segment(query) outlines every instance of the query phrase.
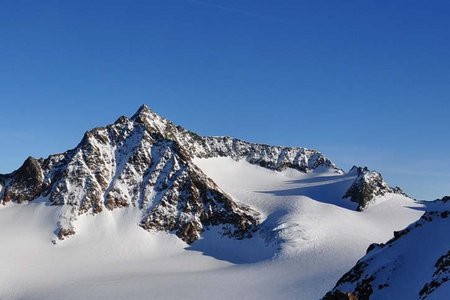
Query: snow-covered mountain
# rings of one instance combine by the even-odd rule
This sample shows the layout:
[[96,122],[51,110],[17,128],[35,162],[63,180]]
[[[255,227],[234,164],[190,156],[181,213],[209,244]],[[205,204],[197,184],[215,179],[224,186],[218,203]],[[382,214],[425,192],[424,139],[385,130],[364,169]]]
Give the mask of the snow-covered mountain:
[[443,199],[428,203],[425,212],[420,219],[401,231],[394,232],[394,237],[386,243],[370,245],[365,256],[357,262],[355,266],[340,278],[333,290],[326,294],[325,299],[441,299],[448,299],[450,295],[450,237],[449,233],[450,203],[450,197],[444,197]]
[[17,171],[0,176],[0,241],[8,240],[0,248],[0,257],[10,257],[0,261],[0,299],[127,299],[168,298],[211,299],[318,299],[331,289],[336,281],[363,255],[370,244],[386,242],[397,231],[415,221],[423,214],[426,204],[411,199],[397,187],[391,188],[379,173],[356,166],[346,173],[318,151],[299,147],[283,147],[252,143],[229,137],[202,137],[181,127],[158,115],[144,105],[131,118],[121,117],[113,124],[88,131],[75,149],[43,159],[28,158]]
[[139,207],[143,213],[140,225],[144,228],[171,231],[175,232],[179,237],[188,242],[198,239],[204,228],[210,225],[223,225],[223,234],[239,238],[249,237],[258,227],[258,213],[245,206],[234,201],[227,195],[192,162],[192,158],[230,157],[236,160],[244,159],[250,163],[277,170],[292,168],[303,172],[322,171],[342,172],[329,160],[317,151],[300,148],[276,147],[250,143],[226,137],[201,137],[174,124],[158,115],[143,105],[131,119],[120,117],[114,124],[94,129],[86,133],[79,145],[75,149],[40,160],[29,157],[17,171],[0,177],[0,201],[4,203],[11,201],[18,202],[31,201],[39,197],[45,197],[53,205],[66,205],[69,209],[61,216],[57,235],[61,239],[76,232],[73,222],[80,213],[99,213],[105,209],[133,206]]

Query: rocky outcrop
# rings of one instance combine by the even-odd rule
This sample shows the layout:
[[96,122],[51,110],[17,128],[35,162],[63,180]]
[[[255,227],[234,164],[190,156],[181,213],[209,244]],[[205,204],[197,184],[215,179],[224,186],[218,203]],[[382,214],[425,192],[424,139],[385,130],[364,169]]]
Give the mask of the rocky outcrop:
[[435,270],[432,277],[430,281],[425,284],[419,293],[420,299],[424,299],[431,294],[443,284],[450,282],[450,250],[446,253],[438,258],[434,266]]
[[323,300],[342,299],[350,299],[365,300],[369,299],[373,292],[373,288],[372,283],[375,279],[373,275],[362,277],[364,275],[364,271],[368,266],[367,262],[359,261],[352,269],[341,277],[335,286],[338,286],[346,284],[350,284],[354,285],[354,289],[351,291],[342,291],[336,288],[328,293],[324,296]]
[[336,292],[331,292],[327,293],[325,297],[322,299],[327,300],[358,300],[358,298],[354,295],[351,293],[344,293],[340,291],[334,291]]
[[368,207],[369,204],[378,196],[382,196],[389,193],[401,194],[406,196],[406,194],[398,187],[391,188],[384,180],[380,173],[370,170],[366,167],[363,168],[354,166],[347,174],[357,176],[353,183],[343,196],[343,200],[344,199],[350,198],[351,201],[357,203],[358,205],[357,209],[361,211]]
[[1,200],[5,203],[10,201],[14,201],[20,203],[24,201],[29,201],[34,199],[40,195],[42,191],[43,181],[43,175],[40,162],[32,157],[28,157],[21,167],[9,176],[2,176],[3,179],[0,179],[0,185],[4,187],[0,189]]
[[236,202],[226,194],[193,163],[192,158],[230,157],[236,160],[244,159],[253,164],[276,170],[291,168],[304,172],[328,172],[343,173],[333,163],[317,151],[298,147],[289,148],[250,143],[227,137],[202,137],[170,122],[155,113],[144,105],[131,118],[121,117],[113,124],[88,131],[76,148],[60,154],[52,155],[45,159],[28,158],[20,169],[10,174],[0,175],[0,202],[4,204],[10,201],[16,202],[31,201],[41,196],[52,205],[66,206],[71,207],[60,220],[57,235],[61,240],[77,232],[74,223],[77,215],[88,213],[97,214],[106,209],[110,210],[122,207],[134,206],[139,208],[142,212],[141,226],[147,230],[161,230],[173,232],[185,241],[190,243],[196,240],[207,226],[220,226],[223,234],[237,239],[250,237],[258,226],[258,214],[250,208]]
[[2,175],[0,175],[0,199],[3,199],[3,196],[6,184],[6,178]]
[[[441,289],[447,289],[441,295],[449,294],[450,290],[449,282],[450,278],[450,239],[447,234],[450,227],[450,202],[444,198],[433,202],[426,203],[426,211],[420,219],[403,230],[394,232],[394,237],[385,244],[372,244],[363,258],[359,260],[355,266],[340,278],[333,289],[325,295],[323,299],[351,299],[350,296],[360,300],[393,298],[400,299],[424,299]],[[405,291],[403,287],[409,287]]]

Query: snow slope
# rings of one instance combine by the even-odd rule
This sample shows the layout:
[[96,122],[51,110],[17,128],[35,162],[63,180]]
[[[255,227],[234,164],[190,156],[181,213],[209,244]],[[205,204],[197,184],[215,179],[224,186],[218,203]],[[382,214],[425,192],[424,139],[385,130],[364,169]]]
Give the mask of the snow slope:
[[403,230],[395,233],[395,237],[384,244],[375,244],[371,246],[367,254],[348,272],[342,276],[332,291],[324,299],[345,299],[350,293],[360,299],[448,299],[450,295],[450,237],[448,233],[450,226],[450,199],[442,200],[427,203],[426,212],[420,219]]
[[196,160],[195,163],[233,198],[250,206],[262,213],[265,219],[262,224],[265,239],[277,244],[277,260],[286,263],[285,272],[292,274],[297,272],[301,277],[295,286],[301,299],[315,299],[320,296],[320,291],[331,284],[333,278],[339,278],[342,274],[342,270],[364,254],[368,246],[375,241],[385,241],[393,236],[393,231],[400,229],[419,218],[423,212],[419,209],[422,205],[411,199],[399,194],[389,194],[377,198],[376,204],[361,212],[355,210],[356,204],[341,198],[354,180],[356,176],[330,174],[300,173],[294,170],[279,172],[259,168],[241,161],[237,163],[225,157],[207,160]]
[[387,194],[378,198],[375,204],[360,212],[355,210],[357,204],[341,198],[356,178],[351,175],[328,173],[304,173],[291,169],[277,171],[250,164],[244,160],[238,161],[225,157],[193,160],[196,165],[234,200],[248,205],[261,213],[261,228],[259,234],[250,239],[235,240],[216,234],[214,228],[205,232],[199,240],[189,245],[170,233],[145,231],[138,226],[141,216],[139,209],[132,206],[103,211],[97,215],[86,214],[78,216],[74,223],[78,233],[69,239],[52,243],[55,236],[54,230],[60,214],[67,210],[66,206],[50,206],[44,198],[23,204],[8,203],[0,208],[0,289],[0,299],[174,299],[318,299],[331,289],[338,278],[355,264],[372,242],[384,242],[393,236],[393,231],[401,229],[420,217],[422,204],[398,194]]

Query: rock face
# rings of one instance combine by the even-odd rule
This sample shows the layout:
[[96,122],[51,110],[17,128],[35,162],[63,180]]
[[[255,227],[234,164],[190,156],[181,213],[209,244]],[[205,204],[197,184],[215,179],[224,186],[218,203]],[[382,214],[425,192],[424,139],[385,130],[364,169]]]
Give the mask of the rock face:
[[147,230],[161,230],[173,232],[186,242],[193,243],[207,226],[221,226],[222,234],[239,239],[249,237],[258,227],[258,213],[247,206],[236,202],[227,195],[192,162],[192,157],[205,158],[221,156],[227,156],[237,160],[244,159],[253,164],[276,170],[292,168],[305,172],[328,172],[343,173],[333,163],[317,151],[303,148],[278,147],[251,143],[227,137],[203,137],[184,129],[161,117],[144,105],[131,118],[121,117],[113,124],[103,127],[96,128],[86,133],[77,147],[61,154],[52,155],[45,159],[28,158],[20,169],[10,174],[0,175],[0,202],[4,204],[10,201],[16,202],[31,201],[41,196],[52,205],[68,206],[67,213],[59,222],[58,237],[62,239],[75,233],[74,221],[78,215],[86,213],[98,214],[105,209],[133,206],[138,207],[142,212],[141,226]]
[[0,194],[1,198],[4,203],[11,201],[14,201],[19,203],[35,199],[41,193],[43,182],[43,175],[40,163],[39,161],[29,156],[20,168],[8,176],[0,176]]
[[436,263],[434,264],[435,270],[432,277],[430,281],[425,284],[419,293],[420,299],[424,299],[431,294],[437,289],[441,287],[441,285],[449,282],[450,278],[450,249],[449,251],[437,259]]
[[354,166],[348,173],[350,175],[357,175],[355,180],[349,189],[348,189],[343,197],[344,199],[349,198],[353,202],[358,203],[358,210],[363,210],[378,196],[382,196],[386,194],[391,193],[402,194],[406,196],[402,190],[398,187],[391,188],[384,180],[380,173],[370,170],[366,167],[363,168]]
[[340,278],[333,290],[327,293],[323,299],[357,299],[361,300],[368,299],[423,299],[427,298],[442,299],[444,295],[450,295],[450,240],[448,233],[450,226],[450,202],[445,198],[427,204],[427,210],[420,219],[403,230],[394,233],[394,237],[385,244],[372,244],[368,249],[366,256],[359,260],[354,267]]

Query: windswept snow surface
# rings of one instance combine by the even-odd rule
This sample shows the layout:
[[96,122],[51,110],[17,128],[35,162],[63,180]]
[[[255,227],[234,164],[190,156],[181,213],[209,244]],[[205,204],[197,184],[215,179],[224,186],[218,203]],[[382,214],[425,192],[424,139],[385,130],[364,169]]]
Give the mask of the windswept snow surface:
[[355,211],[356,204],[341,198],[355,178],[354,176],[319,173],[304,174],[290,169],[280,172],[269,170],[241,161],[235,161],[229,158],[194,159],[198,166],[235,200],[249,205],[261,212],[261,230],[250,240],[233,240],[217,235],[213,229],[204,233],[202,239],[189,246],[172,234],[157,232],[150,233],[137,226],[141,217],[139,210],[133,207],[101,212],[98,216],[82,215],[76,220],[77,234],[53,245],[55,223],[67,207],[48,206],[44,199],[25,204],[10,204],[0,207],[0,299],[236,299],[318,299],[334,286],[335,282],[363,256],[370,243],[386,241],[393,236],[393,231],[401,229],[419,218],[423,212],[419,203],[400,195],[389,194],[376,200],[376,204],[361,212]]

